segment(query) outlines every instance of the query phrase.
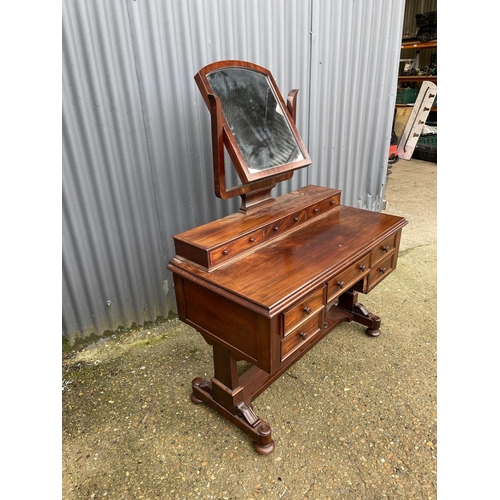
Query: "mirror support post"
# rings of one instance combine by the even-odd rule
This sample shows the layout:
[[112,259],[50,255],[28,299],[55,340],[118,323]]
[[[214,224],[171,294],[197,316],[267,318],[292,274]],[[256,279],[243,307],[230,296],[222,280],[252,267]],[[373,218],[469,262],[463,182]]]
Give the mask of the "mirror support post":
[[271,190],[276,186],[276,183],[272,183],[272,185],[264,187],[260,190],[255,190],[241,195],[242,202],[239,209],[239,212],[248,213],[263,206],[275,201],[275,200],[270,194]]
[[211,118],[212,146],[213,167],[214,181],[214,188],[216,196],[223,199],[230,198],[225,196],[225,168],[224,163],[223,140],[222,113],[222,108],[220,100],[218,97],[212,94],[208,94],[209,107]]
[[292,89],[289,93],[287,97],[287,107],[294,122],[296,123],[296,108],[297,96],[299,89]]

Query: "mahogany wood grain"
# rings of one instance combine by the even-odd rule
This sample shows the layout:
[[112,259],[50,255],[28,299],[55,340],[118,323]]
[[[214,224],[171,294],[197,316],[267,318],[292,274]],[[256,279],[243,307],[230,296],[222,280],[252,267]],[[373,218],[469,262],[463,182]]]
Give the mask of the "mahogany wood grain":
[[[277,183],[291,178],[295,169],[309,165],[311,161],[295,123],[297,90],[291,90],[285,103],[270,72],[263,67],[242,61],[226,60],[207,65],[194,77],[211,114],[214,185],[216,195],[224,200],[239,195],[242,199],[240,212],[183,232],[174,236],[176,254],[167,267],[173,274],[179,318],[197,330],[213,348],[214,375],[210,381],[197,377],[192,382],[191,402],[198,404],[205,402],[250,437],[257,452],[264,455],[271,453],[275,448],[270,425],[255,414],[251,402],[339,324],[354,321],[365,326],[367,336],[380,336],[381,319],[358,302],[358,293],[368,293],[396,269],[402,229],[408,223],[404,218],[340,205],[340,190],[310,185],[274,199],[270,193]],[[303,160],[251,173],[224,116],[220,99],[213,92],[207,77],[213,70],[235,67],[256,71],[266,76],[303,155]],[[242,184],[228,188],[226,183],[224,149],[228,151]],[[238,374],[238,363],[241,359],[253,365],[242,374]]]
[[[340,205],[340,192],[316,186],[308,186],[276,199],[275,203],[250,214],[235,214],[174,236],[177,254],[170,262],[168,268],[173,272],[179,318],[200,332],[214,348],[214,376],[210,382],[197,378],[193,380],[191,400],[196,403],[205,402],[250,436],[258,453],[269,454],[274,448],[270,425],[252,412],[251,402],[326,335],[342,322],[355,321],[365,326],[367,335],[380,336],[381,319],[358,302],[358,292],[368,293],[396,268],[402,228],[407,223],[404,218]],[[245,360],[254,366],[238,376],[237,360]],[[203,257],[212,258],[215,266],[206,269],[196,261]]]
[[208,274],[187,262],[178,262],[175,266],[183,268],[195,275],[202,277],[217,286],[223,288],[273,311],[278,308],[297,291],[320,282],[325,275],[342,270],[353,263],[369,251],[371,247],[385,240],[388,234],[403,227],[406,222],[403,218],[340,205],[325,216],[320,216],[303,225],[297,230],[286,233],[278,242],[260,247],[243,258],[230,262]]
[[[237,213],[186,231],[173,237],[177,256],[181,257],[208,270],[214,269],[221,263],[227,261],[248,249],[257,245],[262,242],[278,236],[286,230],[295,227],[334,208],[340,204],[340,191],[314,186],[307,187],[287,194],[281,197],[272,206],[261,208],[258,212],[250,214]],[[263,229],[263,240],[256,234],[259,229]],[[230,252],[228,246],[233,246]],[[248,241],[253,237],[254,242]]]
[[303,300],[299,300],[298,304],[283,314],[284,324],[283,334],[286,336],[289,332],[302,322],[319,311],[325,303],[325,287],[322,287],[316,292],[307,296]]
[[370,255],[367,254],[341,272],[340,272],[327,282],[328,298],[328,302],[334,299],[347,290],[355,283],[369,273],[370,269]]
[[295,124],[296,122],[296,109],[297,95],[299,91],[298,89],[292,89],[289,93],[287,97],[287,107],[292,119]]
[[229,298],[217,293],[216,289],[211,289],[189,280],[183,280],[183,292],[188,298],[182,320],[202,333],[204,337],[216,342],[230,349],[238,359],[244,359],[266,370],[271,370],[270,353],[270,327],[269,318]]

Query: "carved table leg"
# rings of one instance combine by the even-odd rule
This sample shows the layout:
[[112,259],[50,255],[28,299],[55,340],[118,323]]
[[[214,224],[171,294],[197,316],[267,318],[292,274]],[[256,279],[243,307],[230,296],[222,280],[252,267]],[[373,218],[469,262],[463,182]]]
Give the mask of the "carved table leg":
[[352,321],[355,321],[363,325],[368,327],[365,331],[366,334],[373,337],[378,337],[381,333],[380,329],[381,321],[380,317],[368,311],[365,306],[357,301],[358,296],[357,292],[347,291],[339,297],[339,301],[338,308],[349,311],[352,315]]
[[271,453],[275,448],[270,425],[258,417],[253,411],[252,407],[244,401],[244,394],[243,387],[239,385],[239,379],[237,371],[237,363],[227,349],[217,344],[213,344],[215,377],[210,381],[200,378],[195,378],[192,383],[191,401],[196,404],[206,403],[248,435],[252,439],[254,448],[259,454],[265,455]]

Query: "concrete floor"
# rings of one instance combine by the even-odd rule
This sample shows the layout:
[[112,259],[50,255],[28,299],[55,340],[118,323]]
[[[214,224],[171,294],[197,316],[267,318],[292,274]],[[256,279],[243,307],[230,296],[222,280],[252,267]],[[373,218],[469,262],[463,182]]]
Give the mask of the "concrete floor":
[[89,349],[71,350],[63,355],[63,408],[62,487],[63,499],[305,499],[436,499],[436,475],[436,198],[437,164],[416,160],[400,161],[392,167],[386,194],[386,212],[406,217],[409,223],[403,230],[398,269],[367,296],[359,296],[364,305],[382,318],[382,336],[368,338],[359,324],[341,324],[253,402],[255,413],[271,424],[276,448],[269,456],[256,455],[248,437],[206,406],[196,406],[189,401],[191,379],[212,376],[211,349],[199,334],[176,319],[121,334]]

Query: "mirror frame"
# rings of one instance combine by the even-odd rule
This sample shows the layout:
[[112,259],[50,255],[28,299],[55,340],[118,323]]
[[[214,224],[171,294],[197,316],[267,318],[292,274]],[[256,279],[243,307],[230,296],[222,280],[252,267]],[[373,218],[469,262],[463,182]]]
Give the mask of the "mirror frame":
[[[270,71],[265,68],[255,64],[238,60],[225,60],[210,64],[204,67],[195,75],[195,79],[204,100],[212,116],[212,120],[220,121],[219,127],[222,131],[222,142],[228,152],[240,179],[244,185],[273,178],[279,179],[290,178],[295,170],[306,167],[312,163],[289,109],[285,103],[282,96]],[[268,168],[255,172],[250,172],[242,153],[221,109],[220,101],[211,87],[207,77],[212,72],[227,68],[242,68],[257,72],[265,76],[288,124],[291,132],[303,157],[301,160]],[[282,176],[287,173],[291,175]]]

